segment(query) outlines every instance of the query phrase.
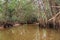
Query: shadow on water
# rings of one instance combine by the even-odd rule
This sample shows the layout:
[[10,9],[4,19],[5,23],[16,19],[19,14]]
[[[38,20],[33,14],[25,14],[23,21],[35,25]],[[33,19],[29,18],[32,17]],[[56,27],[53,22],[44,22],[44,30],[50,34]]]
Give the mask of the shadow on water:
[[26,25],[22,25],[10,28],[2,30],[0,30],[0,40],[60,40],[60,30],[58,31],[52,29],[46,28],[39,28],[39,26],[34,24],[28,24],[30,25],[24,24]]

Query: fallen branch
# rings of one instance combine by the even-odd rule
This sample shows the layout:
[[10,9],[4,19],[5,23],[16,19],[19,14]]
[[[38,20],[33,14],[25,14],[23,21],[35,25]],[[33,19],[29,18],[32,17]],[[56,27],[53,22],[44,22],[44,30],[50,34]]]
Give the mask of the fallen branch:
[[56,18],[60,13],[59,11],[57,14],[48,20],[49,21],[50,21]]
[[53,8],[60,8],[60,6],[50,6]]

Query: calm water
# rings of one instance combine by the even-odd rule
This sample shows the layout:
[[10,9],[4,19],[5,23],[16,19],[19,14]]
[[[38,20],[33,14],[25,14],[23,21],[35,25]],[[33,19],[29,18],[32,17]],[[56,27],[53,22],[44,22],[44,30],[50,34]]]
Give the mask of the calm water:
[[60,31],[58,29],[58,31],[51,29],[47,29],[39,28],[38,25],[29,25],[25,24],[27,25],[16,26],[18,27],[13,27],[8,29],[0,30],[0,40],[60,40]]

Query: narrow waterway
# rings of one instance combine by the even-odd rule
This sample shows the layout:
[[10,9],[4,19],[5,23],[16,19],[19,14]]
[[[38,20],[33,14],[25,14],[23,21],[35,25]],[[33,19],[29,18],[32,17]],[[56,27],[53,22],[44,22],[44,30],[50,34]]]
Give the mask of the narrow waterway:
[[60,40],[60,29],[59,31],[52,29],[48,29],[44,28],[46,29],[42,28],[41,27],[40,29],[38,25],[30,24],[29,25],[25,24],[26,25],[21,25],[16,27],[8,28],[9,29],[0,30],[0,40]]

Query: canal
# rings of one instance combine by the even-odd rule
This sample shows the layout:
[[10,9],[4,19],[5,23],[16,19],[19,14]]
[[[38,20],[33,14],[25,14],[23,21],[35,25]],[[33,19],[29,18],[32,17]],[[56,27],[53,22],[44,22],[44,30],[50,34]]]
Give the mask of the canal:
[[51,29],[47,28],[39,28],[39,26],[34,24],[29,24],[27,25],[26,23],[25,25],[21,25],[16,27],[9,28],[2,30],[0,30],[0,40],[60,40],[60,30]]

